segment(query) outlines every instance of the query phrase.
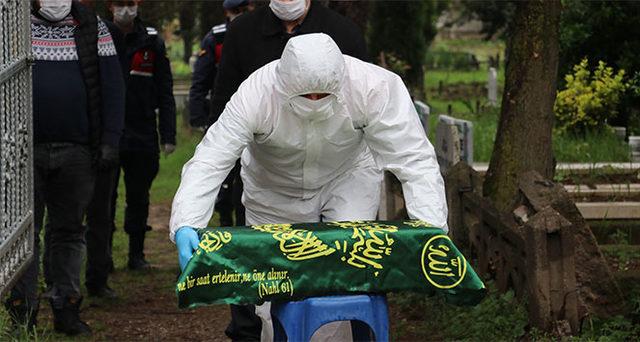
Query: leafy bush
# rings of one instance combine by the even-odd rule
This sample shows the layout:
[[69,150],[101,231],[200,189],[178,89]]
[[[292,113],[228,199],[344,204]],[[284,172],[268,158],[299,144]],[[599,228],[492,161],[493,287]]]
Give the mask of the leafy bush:
[[612,68],[607,66],[603,61],[599,61],[597,69],[592,74],[588,69],[588,61],[585,57],[581,62],[573,67],[573,74],[565,75],[566,89],[558,92],[554,108],[557,121],[557,128],[561,131],[570,131],[574,133],[583,133],[588,130],[599,131],[604,127],[608,119],[614,118],[617,114],[617,107],[627,86],[623,79],[625,74],[624,70],[619,70],[615,75]]
[[629,113],[628,122],[628,127],[629,135],[640,135],[640,72],[635,72],[628,82],[627,101],[627,105],[626,109]]

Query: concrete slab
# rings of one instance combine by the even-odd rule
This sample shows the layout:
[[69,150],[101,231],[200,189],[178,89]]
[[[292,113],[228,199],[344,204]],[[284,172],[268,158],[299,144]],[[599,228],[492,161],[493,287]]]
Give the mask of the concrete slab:
[[584,202],[580,203],[575,203],[584,218],[588,220],[593,219],[640,219],[640,202]]

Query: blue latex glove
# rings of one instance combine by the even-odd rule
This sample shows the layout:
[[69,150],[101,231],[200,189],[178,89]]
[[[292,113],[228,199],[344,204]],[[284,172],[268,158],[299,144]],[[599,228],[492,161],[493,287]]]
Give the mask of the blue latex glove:
[[199,242],[199,238],[195,228],[184,226],[179,228],[175,235],[175,240],[178,252],[178,257],[181,271],[184,271],[185,267],[192,256],[194,251],[198,248]]

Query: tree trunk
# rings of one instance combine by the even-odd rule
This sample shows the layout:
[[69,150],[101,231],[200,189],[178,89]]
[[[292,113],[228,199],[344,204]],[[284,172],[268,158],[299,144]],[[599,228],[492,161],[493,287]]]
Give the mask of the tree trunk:
[[184,46],[183,62],[188,64],[193,51],[193,43],[195,23],[195,15],[193,5],[191,2],[182,2],[180,9],[179,17],[180,23],[180,33],[183,40]]
[[213,26],[224,23],[225,19],[224,13],[222,5],[220,1],[212,1],[201,1],[198,13],[198,20],[199,24],[198,29],[198,39],[202,40],[206,34],[210,31]]
[[366,32],[368,22],[369,6],[369,1],[347,1],[341,0],[337,1],[333,1],[328,1],[327,6],[332,9],[350,19],[360,28],[363,33]]
[[548,179],[553,177],[555,166],[552,147],[553,106],[555,102],[559,46],[559,23],[561,8],[560,0],[543,1],[534,0],[518,2],[509,43],[509,58],[506,68],[506,77],[499,123],[494,147],[484,186],[484,195],[491,198],[499,210],[510,211],[518,201],[517,177],[523,172],[533,170]]

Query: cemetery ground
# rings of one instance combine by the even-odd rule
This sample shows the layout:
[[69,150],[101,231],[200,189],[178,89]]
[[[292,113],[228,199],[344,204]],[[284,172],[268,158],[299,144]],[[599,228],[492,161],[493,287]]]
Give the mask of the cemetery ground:
[[[174,288],[178,270],[175,246],[168,239],[168,225],[171,199],[178,185],[181,167],[190,157],[199,139],[199,133],[190,134],[184,129],[179,129],[177,152],[168,157],[161,157],[161,170],[152,188],[150,222],[153,229],[148,236],[144,251],[154,267],[150,272],[134,272],[127,270],[127,238],[122,230],[123,190],[122,182],[119,190],[117,226],[113,252],[116,270],[110,279],[110,284],[120,296],[115,302],[85,298],[81,315],[94,329],[94,337],[71,339],[76,341],[95,340],[198,340],[227,341],[223,331],[229,319],[228,308],[223,305],[202,307],[194,310],[177,309]],[[457,340],[481,341],[488,340],[525,340],[550,339],[550,337],[528,327],[528,318],[525,304],[517,301],[513,293],[498,294],[492,282],[488,280],[489,296],[476,307],[457,307],[444,303],[441,299],[406,293],[389,295],[392,341]],[[629,315],[607,319],[589,318],[582,323],[584,333],[575,340],[629,340],[640,336],[640,326],[636,323],[640,316],[640,284],[637,280],[640,273],[640,247],[631,244],[627,232],[632,228],[621,226],[612,233],[608,223],[604,222],[604,241],[609,244],[603,248],[610,265],[620,279],[636,279],[622,284],[630,306]],[[40,324],[36,334],[14,336],[6,332],[7,320],[4,310],[0,310],[0,340],[15,339],[19,340],[66,341],[68,337],[53,332],[51,312],[47,303],[43,301],[39,318]],[[215,225],[218,217],[214,216],[210,224]]]

